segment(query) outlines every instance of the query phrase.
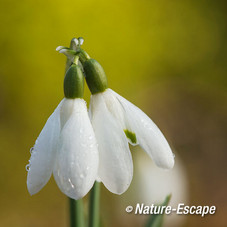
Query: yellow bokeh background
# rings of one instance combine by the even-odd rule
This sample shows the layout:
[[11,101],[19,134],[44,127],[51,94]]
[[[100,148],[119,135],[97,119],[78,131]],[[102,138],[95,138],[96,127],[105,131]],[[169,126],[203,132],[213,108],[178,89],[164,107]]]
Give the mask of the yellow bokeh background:
[[[0,5],[0,132],[0,165],[1,169],[0,180],[0,226],[8,227],[68,226],[67,199],[57,187],[53,179],[36,195],[31,197],[27,192],[25,167],[30,157],[29,151],[47,119],[63,97],[63,81],[66,57],[54,51],[58,45],[68,46],[72,37],[82,36],[85,41],[83,47],[90,55],[101,63],[108,77],[109,86],[114,90],[144,110],[157,124],[163,131],[171,145],[182,159],[187,170],[191,205],[217,205],[217,214],[202,219],[196,216],[188,216],[183,226],[227,226],[225,215],[227,210],[226,192],[227,188],[226,177],[226,125],[227,110],[226,106],[227,62],[226,30],[227,26],[227,4],[223,1],[203,1],[187,0],[183,1],[117,0],[51,1],[1,0]],[[104,223],[110,223],[106,226],[136,226],[130,222],[130,216],[122,216],[122,221],[113,214],[108,216],[110,219],[106,221],[105,207],[102,208]],[[108,204],[104,201],[108,199],[118,201],[122,198],[112,194],[103,187],[103,206]],[[116,201],[113,206],[107,210],[112,213],[119,208]],[[89,92],[86,88],[85,99],[89,102]]]

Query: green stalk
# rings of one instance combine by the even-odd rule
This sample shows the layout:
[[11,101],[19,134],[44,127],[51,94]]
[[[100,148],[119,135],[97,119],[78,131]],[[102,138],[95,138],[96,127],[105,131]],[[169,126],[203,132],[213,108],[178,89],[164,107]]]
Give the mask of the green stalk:
[[100,193],[100,183],[96,181],[97,182],[95,182],[90,194],[89,214],[89,227],[99,227],[100,216],[99,215],[99,211]]
[[[70,59],[67,57],[65,69],[65,74],[72,63]],[[73,43],[74,38],[73,38],[70,43],[70,49],[73,49],[74,45],[74,41]]]
[[82,199],[78,200],[76,200],[69,198],[70,210],[70,227],[83,227],[85,226],[84,223],[83,205],[83,203]]

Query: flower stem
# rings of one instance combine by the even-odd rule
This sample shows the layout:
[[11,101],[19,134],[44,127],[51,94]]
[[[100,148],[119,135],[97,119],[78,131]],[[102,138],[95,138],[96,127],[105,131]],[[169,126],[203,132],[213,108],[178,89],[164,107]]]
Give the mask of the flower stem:
[[[67,57],[65,69],[65,74],[72,63],[70,59]],[[74,38],[73,38],[70,43],[70,49],[73,49],[74,45]]]
[[70,227],[83,227],[85,226],[84,223],[83,205],[83,203],[82,199],[78,200],[76,200],[69,198],[70,210]]
[[99,209],[100,191],[100,183],[96,181],[91,191],[90,197],[89,214],[89,227],[99,227],[99,223],[100,219],[99,214]]
[[87,52],[82,49],[79,50],[80,54],[79,52],[80,60],[82,64],[89,59],[90,59],[90,57]]

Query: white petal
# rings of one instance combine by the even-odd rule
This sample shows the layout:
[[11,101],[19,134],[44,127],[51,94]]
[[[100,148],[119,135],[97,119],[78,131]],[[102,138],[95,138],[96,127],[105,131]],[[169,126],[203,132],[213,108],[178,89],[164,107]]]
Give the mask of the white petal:
[[[124,130],[133,131],[133,130],[127,120],[127,116],[123,106],[115,94],[111,89],[106,89],[106,91],[102,93],[105,101],[105,103],[110,113],[117,119],[121,126],[123,131]],[[129,143],[133,145],[137,145],[138,143],[127,138]]]
[[73,111],[74,105],[74,99],[70,99],[64,98],[64,102],[63,100],[62,105],[60,111],[60,117],[61,129],[63,128],[66,123],[69,119]]
[[65,124],[61,132],[58,145],[57,152],[56,161],[54,169],[54,176],[57,183],[61,191],[68,196],[76,200],[81,198],[86,195],[93,185],[97,175],[98,167],[98,155],[97,144],[92,126],[90,120],[88,116],[86,104],[84,100],[80,99],[74,99],[73,103],[74,101],[72,113],[69,119]]
[[[159,167],[169,169],[174,166],[174,157],[172,153],[171,149],[167,141],[162,133],[152,120],[142,111],[137,107],[116,93],[110,89],[107,89],[112,92],[112,94],[116,96],[122,106],[123,110],[124,110],[125,114],[126,123],[125,124],[129,126],[129,130],[135,133],[139,144],[143,148]],[[117,118],[117,114],[115,111],[115,115]]]
[[124,130],[126,127],[126,119],[125,112],[121,104],[116,96],[112,91],[111,89],[106,89],[106,91],[102,93],[103,97],[104,97],[105,103],[110,113],[114,114],[113,115],[118,121]]
[[45,185],[48,181],[52,173],[54,163],[56,147],[58,138],[60,133],[60,110],[62,103],[61,102],[47,121],[36,141],[31,155],[28,174],[27,177],[27,185],[29,193],[32,195],[40,191]]
[[103,183],[108,189],[110,191],[117,194],[121,194],[126,191],[130,184],[132,179],[133,173],[133,166],[131,154],[129,149],[127,140],[122,130],[120,125],[114,118],[108,110],[105,104],[102,94],[96,94],[91,97],[90,110],[92,114],[91,119],[92,123],[95,133],[98,144],[99,156],[100,160],[99,169],[99,177]]

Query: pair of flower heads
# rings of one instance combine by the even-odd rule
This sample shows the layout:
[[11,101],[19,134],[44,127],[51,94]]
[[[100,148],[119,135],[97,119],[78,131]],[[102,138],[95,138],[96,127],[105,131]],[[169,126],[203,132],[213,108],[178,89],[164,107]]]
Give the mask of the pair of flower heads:
[[[31,157],[28,166],[27,185],[29,193],[32,195],[40,191],[48,181],[53,173],[56,182],[61,191],[69,197],[77,200],[85,196],[92,187],[95,181],[101,181],[110,192],[117,194],[121,194],[127,190],[131,182],[133,175],[133,164],[129,144],[133,145],[140,145],[159,167],[169,169],[173,167],[174,163],[174,157],[169,145],[165,138],[159,129],[148,116],[137,107],[112,90],[107,85],[107,79],[104,71],[101,65],[94,59],[90,58],[88,54],[81,48],[83,41],[82,37],[71,41],[71,48],[59,46],[56,50],[65,54],[68,58],[68,68],[64,80],[64,94],[65,96],[47,121],[36,141],[31,153]],[[83,98],[84,88],[84,77],[92,94],[88,111],[86,103]]]

